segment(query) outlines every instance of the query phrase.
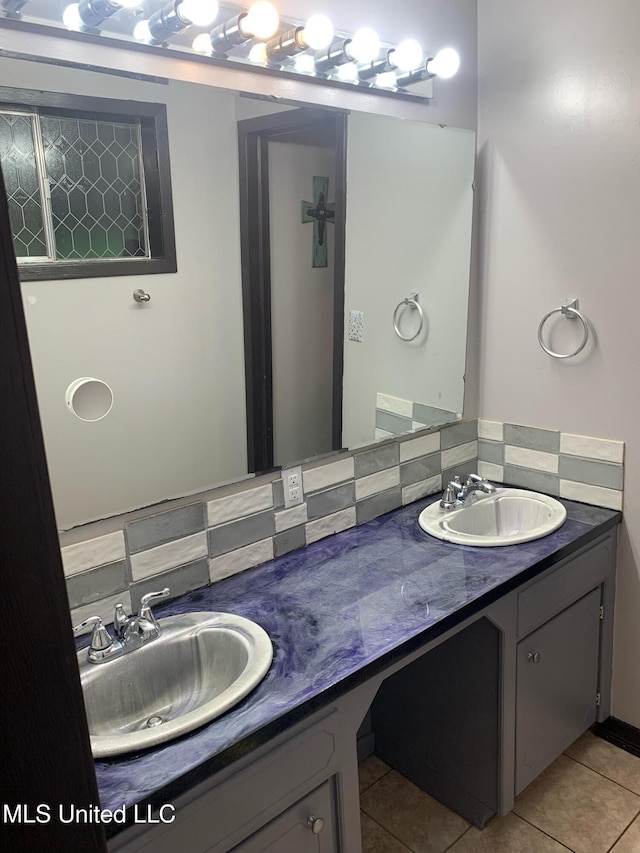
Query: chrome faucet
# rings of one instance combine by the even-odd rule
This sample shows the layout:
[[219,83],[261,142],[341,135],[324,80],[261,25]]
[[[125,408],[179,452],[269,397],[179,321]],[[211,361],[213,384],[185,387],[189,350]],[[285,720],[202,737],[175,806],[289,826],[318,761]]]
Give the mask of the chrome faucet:
[[156,599],[167,597],[170,593],[169,587],[160,591],[148,593],[141,598],[141,605],[138,615],[127,616],[121,603],[115,604],[114,623],[115,637],[111,637],[99,616],[92,616],[72,629],[76,634],[88,627],[94,627],[87,655],[88,662],[98,664],[122,656],[161,636],[162,630],[151,609],[150,602]]
[[467,506],[477,500],[477,493],[478,491],[488,494],[496,493],[496,487],[489,483],[487,479],[483,478],[476,474],[470,474],[463,485],[459,476],[457,476],[448,483],[444,491],[440,502],[440,506],[443,511],[448,511],[459,508],[463,506]]

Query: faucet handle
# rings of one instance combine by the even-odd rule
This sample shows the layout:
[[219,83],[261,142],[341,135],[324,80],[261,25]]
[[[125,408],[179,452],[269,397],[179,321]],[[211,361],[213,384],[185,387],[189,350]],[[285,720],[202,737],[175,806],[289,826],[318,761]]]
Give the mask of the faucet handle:
[[470,473],[467,478],[467,482],[477,483],[482,482],[487,482],[487,478],[484,478],[477,474],[476,474]]
[[89,650],[92,651],[103,651],[112,645],[112,639],[104,625],[101,616],[92,616],[73,628],[73,633],[76,635],[88,627],[93,627]]
[[157,627],[157,622],[150,608],[150,602],[157,599],[166,598],[170,593],[170,588],[165,588],[162,590],[148,593],[142,596],[138,619],[146,619]]

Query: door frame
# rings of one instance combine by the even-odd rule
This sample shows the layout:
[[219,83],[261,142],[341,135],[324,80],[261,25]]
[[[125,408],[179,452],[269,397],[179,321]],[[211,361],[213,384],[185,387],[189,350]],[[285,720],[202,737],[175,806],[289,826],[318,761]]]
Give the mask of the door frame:
[[248,471],[254,474],[274,469],[271,307],[268,146],[269,140],[296,131],[312,130],[330,123],[334,129],[335,149],[335,199],[333,353],[331,450],[342,449],[342,405],[345,253],[347,112],[299,108],[238,122],[242,288],[244,328],[245,375]]

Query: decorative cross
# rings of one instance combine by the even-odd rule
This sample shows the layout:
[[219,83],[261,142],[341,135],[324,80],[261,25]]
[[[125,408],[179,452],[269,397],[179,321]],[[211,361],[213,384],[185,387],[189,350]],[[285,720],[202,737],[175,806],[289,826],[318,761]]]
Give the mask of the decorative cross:
[[301,203],[302,214],[301,223],[313,222],[313,267],[327,267],[326,223],[335,224],[335,202],[331,203],[327,202],[329,183],[329,177],[313,176],[313,202],[305,201]]

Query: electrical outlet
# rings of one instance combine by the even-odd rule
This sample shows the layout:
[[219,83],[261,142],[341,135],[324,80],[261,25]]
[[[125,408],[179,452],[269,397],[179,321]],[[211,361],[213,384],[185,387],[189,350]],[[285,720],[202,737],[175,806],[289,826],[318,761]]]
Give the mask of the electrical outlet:
[[302,472],[300,465],[292,468],[283,469],[282,473],[285,509],[303,503]]

